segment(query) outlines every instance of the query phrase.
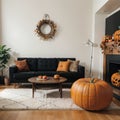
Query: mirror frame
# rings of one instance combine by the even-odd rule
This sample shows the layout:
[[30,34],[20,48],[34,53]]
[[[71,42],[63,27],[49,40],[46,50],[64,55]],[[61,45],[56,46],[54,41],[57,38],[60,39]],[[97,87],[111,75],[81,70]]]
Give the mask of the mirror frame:
[[[35,31],[38,35],[39,36],[43,38],[45,40],[52,39],[54,36],[56,32],[56,26],[54,22],[50,20],[49,20],[44,19],[40,21],[37,25],[37,27]],[[42,25],[43,25],[46,24],[50,26],[51,30],[48,34],[43,33],[41,30]]]

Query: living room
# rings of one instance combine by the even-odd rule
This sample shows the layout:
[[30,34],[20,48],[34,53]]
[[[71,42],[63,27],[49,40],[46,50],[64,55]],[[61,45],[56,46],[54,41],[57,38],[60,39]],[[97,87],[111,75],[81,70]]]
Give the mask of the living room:
[[[98,46],[93,48],[92,69],[92,76],[103,79],[103,54],[100,45],[102,39],[105,34],[105,18],[120,10],[120,4],[119,0],[91,0],[93,1],[87,0],[88,1],[82,0],[76,0],[72,1],[66,0],[65,1],[61,0],[51,0],[53,1],[47,0],[26,0],[22,1],[18,0],[0,0],[0,39],[0,43],[5,45],[11,49],[11,58],[8,65],[9,66],[15,65],[14,61],[19,57],[30,57],[39,58],[37,57],[46,58],[61,58],[63,57],[68,58],[72,57],[80,61],[79,65],[85,66],[85,78],[89,75],[91,64],[91,46],[86,46],[87,41],[90,40]],[[56,32],[52,39],[44,39],[35,32],[37,25],[41,19],[42,21],[47,13],[49,19],[54,22],[56,26]],[[4,75],[9,77],[8,69],[5,69]]]

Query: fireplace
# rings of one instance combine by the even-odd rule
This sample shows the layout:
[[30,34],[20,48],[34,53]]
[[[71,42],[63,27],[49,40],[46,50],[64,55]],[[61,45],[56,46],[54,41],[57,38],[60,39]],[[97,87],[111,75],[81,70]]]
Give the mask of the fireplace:
[[117,38],[119,39],[116,39],[115,33],[119,31],[120,33],[120,21],[118,19],[120,16],[120,10],[110,16],[106,18],[105,31],[105,36],[102,40],[100,45],[102,49],[102,52],[104,56],[103,65],[103,79],[110,84],[113,88],[114,97],[118,99],[120,102],[120,87],[116,87],[116,86],[112,84],[111,79],[112,74],[118,72],[119,69],[120,71],[120,34],[117,34]]
[[[106,63],[105,61],[106,65],[105,69],[106,69],[104,78],[106,82],[107,82],[112,86],[114,90],[117,90],[115,92],[114,93],[114,97],[116,97],[119,101],[120,99],[120,87],[117,87],[112,84],[111,79],[112,74],[118,72],[119,69],[120,71],[120,54],[109,54],[105,55],[106,59]],[[119,92],[115,93],[117,91]]]

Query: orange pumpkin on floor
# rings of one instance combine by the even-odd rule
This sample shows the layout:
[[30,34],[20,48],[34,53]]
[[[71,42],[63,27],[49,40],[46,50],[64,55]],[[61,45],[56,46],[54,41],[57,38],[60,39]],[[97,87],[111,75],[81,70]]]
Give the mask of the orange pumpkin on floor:
[[109,106],[112,100],[112,88],[109,84],[104,81],[99,79],[83,78],[81,79],[80,79],[74,82],[71,88],[71,97],[75,104],[87,110],[101,110]]

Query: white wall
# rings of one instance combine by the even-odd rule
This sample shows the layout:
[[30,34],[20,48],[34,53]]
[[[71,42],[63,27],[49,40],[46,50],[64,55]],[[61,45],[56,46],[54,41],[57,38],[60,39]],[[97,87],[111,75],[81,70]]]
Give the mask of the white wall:
[[[31,57],[75,57],[81,61],[81,63],[79,64],[85,65],[87,71],[89,69],[90,59],[90,48],[83,45],[81,44],[92,38],[92,2],[89,0],[85,1],[85,0],[35,0],[1,0],[1,14],[2,30],[1,35],[2,33],[2,39],[5,44],[12,49],[12,51],[16,53],[18,57],[19,56],[24,57],[24,56]],[[38,21],[42,19],[45,13],[49,14],[52,21],[53,20],[57,25],[57,33],[54,39],[49,41],[42,41],[36,34],[35,36],[34,30],[36,29],[36,25]]]
[[95,77],[102,78],[103,76],[103,59],[101,51],[100,44],[101,40],[105,33],[105,20],[106,14],[99,14],[99,11],[104,5],[108,0],[93,0],[93,10],[92,19],[93,17],[92,26],[92,41],[98,45],[97,47],[94,47],[93,54],[93,58],[92,71],[92,75]]
[[94,58],[93,63],[94,63],[93,67],[94,71],[92,72],[94,72],[94,76],[102,79],[103,77],[103,56],[102,51],[100,47],[100,44],[104,35],[105,35],[105,22],[106,14],[101,14],[103,15],[99,14],[96,14],[95,17],[95,27],[94,38],[94,42],[98,44],[98,47],[94,48]]

